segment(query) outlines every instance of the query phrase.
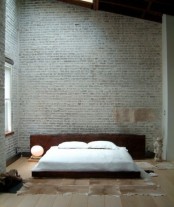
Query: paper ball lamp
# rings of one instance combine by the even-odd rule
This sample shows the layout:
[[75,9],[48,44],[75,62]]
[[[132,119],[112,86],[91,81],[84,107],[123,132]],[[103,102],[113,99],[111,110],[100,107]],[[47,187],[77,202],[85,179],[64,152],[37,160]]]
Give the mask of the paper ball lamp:
[[39,157],[43,155],[44,151],[43,147],[39,145],[36,145],[32,147],[31,150],[31,154],[36,157]]

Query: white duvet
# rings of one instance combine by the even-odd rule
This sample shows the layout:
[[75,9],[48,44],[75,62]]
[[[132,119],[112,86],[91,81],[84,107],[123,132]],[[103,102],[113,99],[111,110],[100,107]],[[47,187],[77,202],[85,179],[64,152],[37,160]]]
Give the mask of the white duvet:
[[37,164],[32,171],[139,171],[139,169],[135,163],[125,147],[118,147],[118,148],[114,150],[108,149],[60,149],[56,146],[52,146],[40,160]]

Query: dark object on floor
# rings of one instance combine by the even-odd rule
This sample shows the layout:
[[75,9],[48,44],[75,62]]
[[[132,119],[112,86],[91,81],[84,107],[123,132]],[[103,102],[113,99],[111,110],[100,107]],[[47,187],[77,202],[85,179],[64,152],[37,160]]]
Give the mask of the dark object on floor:
[[154,173],[154,171],[152,170],[145,170],[146,173]]
[[14,194],[18,192],[16,191],[19,191],[23,185],[23,182],[21,182],[8,189],[8,193],[14,193]]
[[14,169],[10,170],[9,172],[3,173],[0,174],[0,192],[3,192],[16,193],[16,191],[20,189],[21,186],[22,188],[22,179],[18,173],[18,171]]

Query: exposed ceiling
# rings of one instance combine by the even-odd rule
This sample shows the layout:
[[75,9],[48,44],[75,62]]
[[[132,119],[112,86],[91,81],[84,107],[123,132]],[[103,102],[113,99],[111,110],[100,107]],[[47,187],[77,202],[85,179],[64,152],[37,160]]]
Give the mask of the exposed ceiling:
[[94,0],[94,3],[86,2],[84,1],[86,0],[59,0],[66,2],[95,9],[95,10],[99,10],[106,11],[119,14],[135,17],[152,21],[158,22],[162,22],[162,14],[166,14],[174,16],[174,0]]
[[99,10],[102,10],[116,13],[130,16],[140,18],[158,22],[162,22],[162,15],[165,14],[174,15],[174,0],[99,0]]

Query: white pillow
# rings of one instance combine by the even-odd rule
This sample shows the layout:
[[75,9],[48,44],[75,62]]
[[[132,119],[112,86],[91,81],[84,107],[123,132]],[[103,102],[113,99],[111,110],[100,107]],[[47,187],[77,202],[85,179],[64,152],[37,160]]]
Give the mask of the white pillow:
[[117,149],[118,148],[113,142],[109,141],[93,141],[88,143],[88,148],[99,149]]
[[57,148],[68,149],[68,148],[71,149],[76,149],[74,148],[79,149],[84,149],[88,148],[88,147],[87,143],[79,141],[71,141],[67,142],[63,142],[57,146],[59,147]]

